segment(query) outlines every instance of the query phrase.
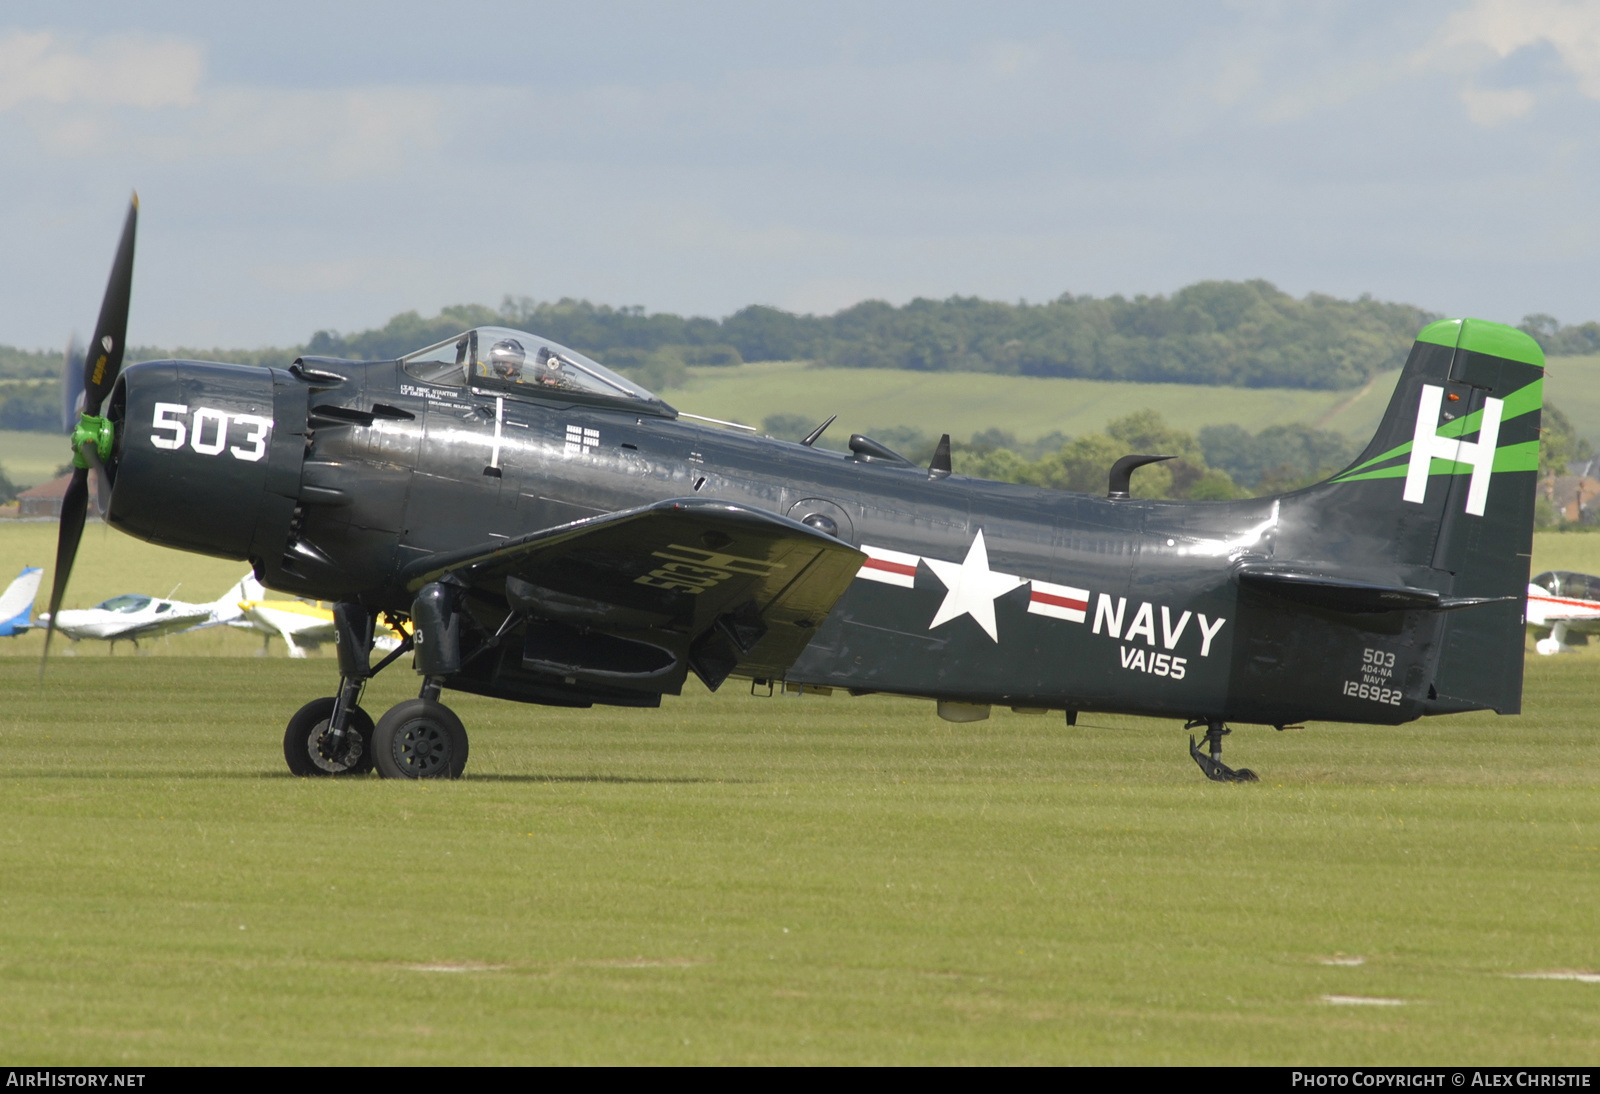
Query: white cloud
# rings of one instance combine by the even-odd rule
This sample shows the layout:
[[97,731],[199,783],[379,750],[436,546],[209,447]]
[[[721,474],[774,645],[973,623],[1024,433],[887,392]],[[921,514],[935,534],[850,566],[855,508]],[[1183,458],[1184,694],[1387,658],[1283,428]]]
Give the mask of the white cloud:
[[1568,3],[1561,0],[1479,0],[1470,7],[1452,16],[1446,25],[1439,44],[1444,50],[1481,45],[1501,59],[1524,47],[1548,42],[1556,51],[1565,67],[1577,77],[1581,89],[1588,98],[1600,99],[1600,3],[1589,0]]
[[130,106],[148,110],[165,107],[194,105],[205,65],[202,47],[188,41],[132,34],[107,36],[82,46],[47,32],[32,33],[15,31],[0,35],[0,112],[34,100],[54,104],[89,104],[97,106]]
[[1492,127],[1525,115],[1535,104],[1535,94],[1525,89],[1485,89],[1473,87],[1463,87],[1459,93],[1471,121],[1482,126]]
[[219,159],[268,160],[279,170],[331,180],[346,180],[399,169],[406,166],[412,153],[430,150],[438,144],[439,97],[432,92],[384,86],[298,91],[240,87],[223,88],[205,96],[202,105],[178,132],[150,138],[142,144],[151,156],[170,162]]
[[1600,101],[1600,1],[1587,0],[1478,0],[1450,17],[1432,41],[1413,58],[1418,68],[1449,72],[1465,78],[1457,91],[1471,121],[1483,126],[1495,126],[1527,114],[1536,105],[1538,94],[1530,88],[1485,88],[1480,82],[1490,67],[1524,48],[1546,45],[1553,49],[1563,68],[1573,76],[1582,95]]

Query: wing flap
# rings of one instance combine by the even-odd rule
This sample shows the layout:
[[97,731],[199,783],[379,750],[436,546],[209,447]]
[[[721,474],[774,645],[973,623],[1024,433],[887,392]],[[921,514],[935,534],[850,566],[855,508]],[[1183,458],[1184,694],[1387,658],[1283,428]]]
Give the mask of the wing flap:
[[852,580],[864,556],[849,545],[790,519],[740,505],[703,499],[674,499],[637,509],[592,518],[504,542],[417,560],[401,576],[410,592],[450,575],[488,602],[498,602],[529,619],[587,631],[598,629],[672,649],[713,688],[734,671],[757,677],[782,676]]

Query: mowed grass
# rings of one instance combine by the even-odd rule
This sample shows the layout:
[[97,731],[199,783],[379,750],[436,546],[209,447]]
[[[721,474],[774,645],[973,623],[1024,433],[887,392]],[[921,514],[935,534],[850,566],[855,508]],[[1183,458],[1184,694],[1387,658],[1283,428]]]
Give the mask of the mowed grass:
[[[294,779],[282,767],[279,727],[299,703],[330,688],[330,665],[235,659],[80,659],[54,666],[42,692],[28,663],[0,663],[9,701],[0,720],[0,1046],[6,1063],[1291,1063],[1594,1063],[1600,1059],[1600,984],[1516,978],[1527,973],[1600,970],[1600,764],[1592,732],[1598,658],[1531,662],[1526,715],[1454,717],[1396,729],[1318,726],[1282,733],[1243,727],[1229,741],[1230,758],[1264,773],[1254,787],[1205,783],[1172,723],[1011,715],[952,727],[919,701],[690,694],[655,712],[533,709],[450,695],[473,734],[469,777],[453,785]],[[413,691],[409,676],[381,676],[367,702],[376,711]],[[1328,996],[1398,1001],[1397,1005],[1340,1005]]]

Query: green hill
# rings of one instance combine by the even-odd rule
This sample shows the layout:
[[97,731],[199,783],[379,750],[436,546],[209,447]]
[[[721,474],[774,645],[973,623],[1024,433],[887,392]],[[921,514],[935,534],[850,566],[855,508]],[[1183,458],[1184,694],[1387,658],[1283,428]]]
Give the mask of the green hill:
[[688,383],[659,392],[681,411],[756,425],[774,414],[793,414],[819,422],[835,412],[840,416],[829,437],[841,439],[854,432],[908,428],[935,435],[945,432],[962,441],[985,429],[1000,428],[1026,442],[1056,431],[1072,437],[1099,431],[1110,421],[1143,409],[1158,410],[1168,422],[1194,433],[1206,425],[1237,423],[1255,432],[1267,426],[1306,423],[1361,439],[1373,433],[1399,372],[1380,373],[1368,384],[1352,391],[1230,387],[1011,376],[990,373],[922,372],[897,369],[813,368],[805,362],[765,362],[738,366],[690,368]]
[[1594,448],[1600,451],[1600,354],[1581,357],[1556,357],[1549,360],[1546,372],[1545,399],[1560,408],[1573,424],[1578,434],[1587,439]]

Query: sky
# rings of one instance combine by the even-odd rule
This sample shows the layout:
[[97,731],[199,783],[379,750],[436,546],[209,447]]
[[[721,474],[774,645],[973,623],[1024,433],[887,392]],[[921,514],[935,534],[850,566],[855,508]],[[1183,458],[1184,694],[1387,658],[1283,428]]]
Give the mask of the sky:
[[1288,292],[1374,297],[1513,323],[1536,311],[1573,323],[1600,318],[1600,3],[1548,0],[1298,3],[785,3],[280,2],[252,5],[6,0],[0,25],[0,344],[51,348],[92,327],[130,191],[141,195],[140,235],[129,341],[137,346],[244,347],[301,343],[317,330],[361,331],[401,312],[527,295],[721,317],[752,303],[826,314],[865,299],[965,296],[1005,300],[1169,293],[1196,280],[1265,278]]

